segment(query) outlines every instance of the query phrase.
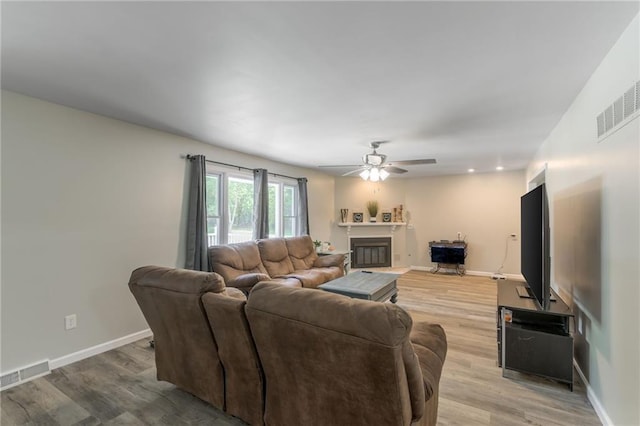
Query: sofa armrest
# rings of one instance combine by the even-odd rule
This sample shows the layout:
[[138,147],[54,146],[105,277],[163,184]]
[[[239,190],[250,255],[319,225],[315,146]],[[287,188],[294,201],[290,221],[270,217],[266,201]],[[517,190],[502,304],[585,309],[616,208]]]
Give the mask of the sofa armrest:
[[221,293],[225,288],[225,283],[223,278],[218,274],[214,272],[208,272],[157,266],[145,266],[136,269],[132,273],[129,284],[129,288],[154,288],[188,294],[201,294],[207,292],[212,292]]
[[437,391],[447,350],[447,344],[445,332],[440,325],[421,322],[419,323],[414,323],[410,336],[411,343],[419,361],[425,388],[425,400],[429,400]]
[[319,256],[314,262],[313,267],[329,267],[334,266],[343,267],[344,263],[345,255],[343,254],[331,254],[333,255]]
[[240,289],[233,287],[226,287],[224,291],[220,294],[236,299],[242,300],[246,300],[246,296],[244,292],[243,293]]
[[263,281],[267,281],[271,279],[267,274],[259,273],[249,273],[240,275],[226,283],[227,287],[234,287],[242,289],[250,290],[253,286],[259,282]]

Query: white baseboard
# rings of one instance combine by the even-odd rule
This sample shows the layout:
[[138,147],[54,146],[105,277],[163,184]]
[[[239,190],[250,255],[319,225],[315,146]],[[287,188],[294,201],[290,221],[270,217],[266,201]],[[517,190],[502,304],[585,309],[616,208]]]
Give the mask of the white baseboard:
[[152,336],[152,332],[149,328],[144,330],[103,343],[51,360],[50,365],[51,370],[53,370],[78,361],[125,345],[136,341],[143,338]]
[[[0,388],[2,391],[49,374],[53,370],[78,361],[125,345],[136,341],[143,338],[152,336],[151,329],[146,329],[141,331],[88,348],[51,360],[45,360],[41,362],[20,367],[10,372],[4,373],[0,373],[0,377],[8,376],[12,374],[17,374],[18,380]],[[47,365],[46,371],[24,378],[25,371],[39,364]]]
[[577,362],[573,359],[573,364],[580,377],[586,388],[588,400],[589,400],[601,422],[605,426],[613,426],[614,424],[608,415],[602,404],[596,395],[586,378]]
[[[484,276],[491,277],[496,273],[492,272],[465,270],[466,275],[477,276]],[[520,274],[503,274],[507,279],[519,281],[524,281],[524,277]],[[431,272],[433,269],[433,267],[429,267],[412,265],[409,268],[412,270],[424,271]],[[452,268],[440,268],[441,271],[454,273],[457,271]]]

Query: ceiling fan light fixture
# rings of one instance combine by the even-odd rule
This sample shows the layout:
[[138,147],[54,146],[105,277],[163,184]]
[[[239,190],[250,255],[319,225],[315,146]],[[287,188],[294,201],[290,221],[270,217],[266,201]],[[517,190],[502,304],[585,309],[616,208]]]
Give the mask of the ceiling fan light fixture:
[[379,181],[380,177],[380,171],[377,167],[373,167],[370,172],[369,179],[370,181],[375,182]]
[[367,169],[364,169],[359,175],[364,181],[368,180],[370,173],[371,172]]
[[382,181],[386,180],[387,176],[388,178],[390,174],[385,170],[383,169],[381,169],[379,173],[380,178]]

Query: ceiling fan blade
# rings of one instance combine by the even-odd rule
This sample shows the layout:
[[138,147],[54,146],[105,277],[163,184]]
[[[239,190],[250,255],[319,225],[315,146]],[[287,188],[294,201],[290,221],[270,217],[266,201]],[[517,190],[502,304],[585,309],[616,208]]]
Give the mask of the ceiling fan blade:
[[359,173],[364,170],[368,168],[366,167],[360,167],[360,168],[350,171],[341,175],[342,176],[348,176]]
[[410,160],[394,161],[389,164],[392,165],[409,166],[412,165],[433,164],[435,164],[437,160],[433,159],[417,159],[415,160]]
[[408,172],[407,171],[407,170],[397,167],[390,165],[386,165],[388,166],[383,167],[383,169],[390,173],[400,174]]
[[347,165],[320,165],[316,167],[323,168],[346,168],[359,167],[362,165],[360,164],[351,164]]

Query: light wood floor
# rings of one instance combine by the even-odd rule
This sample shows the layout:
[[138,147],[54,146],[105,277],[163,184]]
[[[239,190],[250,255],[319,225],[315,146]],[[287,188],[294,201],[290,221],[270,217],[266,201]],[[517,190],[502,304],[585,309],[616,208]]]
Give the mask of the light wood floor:
[[[411,271],[399,280],[399,305],[409,310],[414,320],[441,323],[447,334],[449,348],[440,385],[439,425],[600,425],[599,421],[587,399],[583,385],[576,379],[573,393],[564,385],[526,375],[510,372],[508,378],[503,378],[496,364],[497,355],[495,317],[496,283],[487,277],[458,276]],[[225,425],[244,425],[241,421],[233,418],[167,383],[156,381],[152,349],[148,347],[146,339],[56,370],[49,375],[1,392],[1,425],[137,425],[144,424],[181,425],[202,424]]]

